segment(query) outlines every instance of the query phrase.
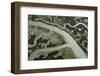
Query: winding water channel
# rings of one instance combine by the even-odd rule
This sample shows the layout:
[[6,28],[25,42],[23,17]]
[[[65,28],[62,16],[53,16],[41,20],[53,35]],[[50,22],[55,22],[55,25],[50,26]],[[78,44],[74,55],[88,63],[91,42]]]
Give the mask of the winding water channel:
[[30,60],[34,59],[39,52],[50,52],[55,51],[62,48],[70,47],[74,53],[77,59],[78,58],[86,58],[87,57],[83,50],[81,48],[71,35],[63,30],[62,30],[55,26],[52,26],[48,24],[44,23],[40,21],[29,21],[28,23],[29,27],[30,25],[33,26],[37,26],[38,28],[38,26],[43,28],[48,29],[51,31],[53,31],[57,33],[63,37],[66,42],[66,44],[55,47],[48,48],[38,49],[31,53],[29,60]]

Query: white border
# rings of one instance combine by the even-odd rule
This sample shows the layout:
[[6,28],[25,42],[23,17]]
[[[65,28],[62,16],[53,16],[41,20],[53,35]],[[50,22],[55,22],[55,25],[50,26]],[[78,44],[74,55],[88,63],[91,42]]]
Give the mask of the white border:
[[[49,8],[33,7],[21,7],[20,10],[20,15],[21,19],[20,24],[20,32],[21,30],[20,34],[21,32],[20,39],[20,44],[21,44],[20,48],[21,46],[20,51],[20,68],[21,70],[30,69],[35,69],[50,68],[68,67],[83,66],[87,66],[94,65],[94,11],[83,10],[63,9]],[[58,60],[52,60],[48,61],[50,60],[40,61],[28,61],[28,41],[27,43],[28,37],[28,14],[39,15],[51,15],[66,16],[83,16],[88,17],[88,58],[84,59],[74,59]]]

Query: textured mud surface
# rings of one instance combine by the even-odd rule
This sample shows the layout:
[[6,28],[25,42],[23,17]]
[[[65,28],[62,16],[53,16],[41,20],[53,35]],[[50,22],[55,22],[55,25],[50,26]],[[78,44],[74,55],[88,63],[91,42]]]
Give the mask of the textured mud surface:
[[88,52],[87,48],[88,42],[88,18],[86,17],[80,17],[58,16],[53,16],[37,15],[28,15],[28,60],[44,60],[61,59],[68,59],[83,58],[87,58]]

